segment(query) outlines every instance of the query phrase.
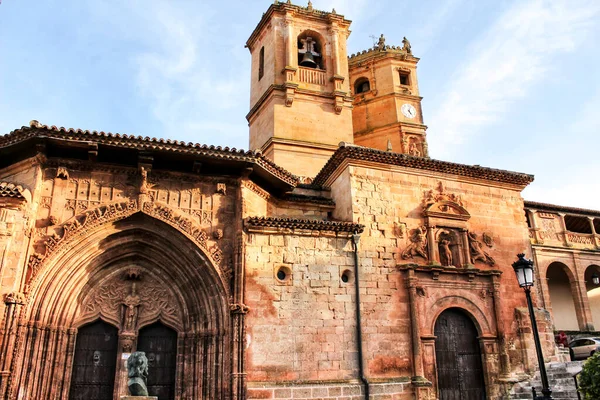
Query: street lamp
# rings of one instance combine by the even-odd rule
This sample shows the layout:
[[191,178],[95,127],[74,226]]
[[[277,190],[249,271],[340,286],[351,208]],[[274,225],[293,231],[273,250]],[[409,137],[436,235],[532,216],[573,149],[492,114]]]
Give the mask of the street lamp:
[[600,285],[600,277],[595,273],[594,273],[591,278],[592,278],[592,283],[596,286]]
[[543,396],[536,396],[536,392],[534,388],[532,388],[534,400],[548,400],[553,399],[551,395],[552,391],[549,387],[548,379],[545,367],[544,361],[538,330],[531,298],[531,288],[534,284],[533,261],[531,260],[525,259],[525,254],[517,254],[518,260],[512,264],[514,270],[520,287],[524,289],[526,295],[533,333],[536,350],[539,366],[542,383],[542,390]]

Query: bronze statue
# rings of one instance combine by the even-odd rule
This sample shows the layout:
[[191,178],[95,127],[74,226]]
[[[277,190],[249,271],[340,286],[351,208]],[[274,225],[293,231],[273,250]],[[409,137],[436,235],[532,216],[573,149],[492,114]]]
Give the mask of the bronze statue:
[[132,396],[148,396],[148,392],[146,384],[148,373],[148,360],[144,352],[136,351],[130,355],[130,356],[127,360],[128,378],[129,376],[128,385],[129,391]]

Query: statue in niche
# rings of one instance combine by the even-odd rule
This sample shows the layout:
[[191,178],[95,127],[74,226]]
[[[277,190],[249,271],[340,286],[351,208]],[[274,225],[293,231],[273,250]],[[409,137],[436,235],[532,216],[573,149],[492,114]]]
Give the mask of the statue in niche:
[[128,378],[129,376],[128,385],[129,391],[132,396],[148,396],[148,391],[146,386],[148,373],[148,360],[144,352],[135,351],[127,360]]
[[442,265],[447,266],[453,266],[452,253],[449,246],[450,245],[450,241],[446,239],[442,239],[440,242],[440,253],[441,261]]
[[139,171],[140,173],[141,179],[139,191],[142,195],[148,193],[148,170],[143,166],[141,166]]
[[402,50],[409,54],[412,54],[411,45],[409,40],[405,37],[404,37],[402,41],[403,45]]
[[420,256],[427,260],[428,258],[426,248],[427,250],[427,245],[426,230],[421,227],[416,228],[411,231],[412,234],[410,240],[411,242],[403,252],[401,256],[404,260],[416,256]]
[[421,153],[418,148],[417,146],[416,141],[412,140],[410,143],[409,148],[409,155],[419,157],[421,157]]
[[136,292],[136,282],[133,282],[132,285],[131,292],[123,301],[123,323],[124,331],[129,332],[133,331],[136,327],[139,308],[140,303],[141,305],[141,300],[139,296]]
[[468,235],[470,252],[473,265],[477,261],[479,261],[491,265],[495,265],[495,260],[487,253],[483,249],[482,243],[478,239],[477,235],[473,232],[469,232]]

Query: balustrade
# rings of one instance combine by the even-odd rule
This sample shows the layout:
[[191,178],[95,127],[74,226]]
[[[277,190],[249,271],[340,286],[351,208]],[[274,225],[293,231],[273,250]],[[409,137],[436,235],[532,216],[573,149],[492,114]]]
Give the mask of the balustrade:
[[301,67],[298,67],[298,78],[299,82],[324,86],[326,83],[326,71],[317,69]]

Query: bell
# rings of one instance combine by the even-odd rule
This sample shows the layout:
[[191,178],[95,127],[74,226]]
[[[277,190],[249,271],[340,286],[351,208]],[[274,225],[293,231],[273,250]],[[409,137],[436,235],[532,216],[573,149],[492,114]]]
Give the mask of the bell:
[[302,61],[300,63],[301,66],[312,68],[317,68],[317,65],[314,59],[312,52],[308,51],[307,50],[304,54]]

